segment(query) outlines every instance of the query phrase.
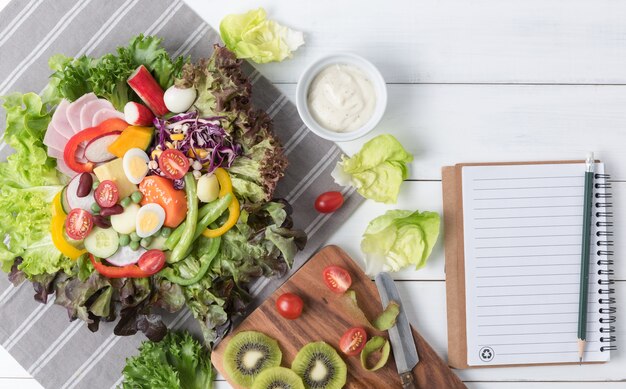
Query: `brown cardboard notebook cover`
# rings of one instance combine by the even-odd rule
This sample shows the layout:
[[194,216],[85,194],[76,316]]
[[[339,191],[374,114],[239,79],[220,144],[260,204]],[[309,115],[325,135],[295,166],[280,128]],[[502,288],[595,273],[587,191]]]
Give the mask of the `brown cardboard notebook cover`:
[[[585,161],[575,160],[577,161],[552,161],[489,163],[476,163],[458,164],[454,166],[447,166],[442,168],[442,183],[444,218],[446,291],[448,330],[448,362],[451,367],[462,369],[469,368],[467,361],[466,305],[464,241],[463,222],[462,177],[462,167],[468,166],[526,165],[531,164],[557,164],[580,163]],[[505,367],[513,365],[480,366],[481,367]]]

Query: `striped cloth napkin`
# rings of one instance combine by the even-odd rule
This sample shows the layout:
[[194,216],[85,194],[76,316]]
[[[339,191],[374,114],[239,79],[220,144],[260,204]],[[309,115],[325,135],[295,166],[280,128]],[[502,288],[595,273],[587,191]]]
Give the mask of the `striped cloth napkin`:
[[[100,56],[126,43],[136,34],[157,35],[164,38],[166,47],[173,56],[189,55],[194,59],[210,56],[213,43],[220,41],[218,34],[180,0],[116,0],[108,1],[86,0],[12,0],[0,14],[0,53],[0,96],[13,91],[42,91],[50,73],[46,62],[55,52],[76,57],[82,55]],[[114,388],[122,382],[121,372],[127,357],[135,353],[144,336],[120,337],[113,335],[111,323],[101,323],[99,332],[91,333],[80,319],[70,323],[64,308],[53,304],[54,297],[45,305],[35,302],[30,282],[12,287],[5,274],[0,276],[0,344],[31,374],[46,388]],[[304,229],[310,237],[307,246],[297,259],[293,271],[315,252],[363,200],[352,191],[337,187],[330,175],[342,151],[334,144],[319,138],[309,131],[301,121],[293,104],[251,66],[246,64],[246,69],[253,83],[253,103],[267,112],[273,119],[275,131],[283,143],[290,163],[289,167],[277,190],[277,197],[286,198],[293,206],[295,227]],[[331,215],[318,214],[313,207],[315,196],[329,190],[343,190],[346,200],[342,209]],[[164,318],[170,328],[187,329],[199,335],[195,320],[187,309]],[[258,301],[277,288],[284,280],[258,281],[251,289]],[[3,142],[0,146],[0,158],[4,159],[12,151]],[[0,128],[4,129],[5,111],[0,113]]]

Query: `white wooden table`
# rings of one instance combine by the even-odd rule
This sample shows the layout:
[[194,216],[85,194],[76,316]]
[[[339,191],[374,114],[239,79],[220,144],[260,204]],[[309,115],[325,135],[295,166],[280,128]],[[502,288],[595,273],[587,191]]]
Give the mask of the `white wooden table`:
[[[365,0],[269,1],[188,0],[189,4],[215,28],[224,15],[264,6],[271,18],[306,32],[306,44],[291,61],[258,66],[259,70],[293,100],[296,80],[307,64],[325,53],[351,51],[368,58],[379,67],[388,83],[389,101],[385,117],[373,135],[386,132],[396,135],[415,156],[410,180],[404,184],[397,208],[442,211],[440,166],[456,162],[565,159],[581,159],[589,149],[606,162],[614,177],[617,237],[626,219],[626,204],[622,197],[626,192],[626,3],[613,0],[475,0],[401,0],[381,1]],[[586,366],[564,366],[476,369],[457,372],[470,388],[496,389],[585,388],[611,389],[626,388],[625,326],[626,322],[623,288],[626,284],[626,265],[620,256],[624,251],[623,239],[617,246],[618,348],[609,364]],[[406,270],[395,275],[412,321],[441,355],[446,357],[447,347],[443,248],[440,242],[426,267],[419,271]],[[341,245],[355,258],[360,258],[359,241],[367,221],[391,207],[367,202],[345,223],[328,243]],[[0,350],[0,388],[41,388],[4,350]],[[353,153],[366,139],[340,145],[346,152]],[[217,388],[230,387],[223,381],[218,381]],[[1,8],[8,0],[0,0]]]

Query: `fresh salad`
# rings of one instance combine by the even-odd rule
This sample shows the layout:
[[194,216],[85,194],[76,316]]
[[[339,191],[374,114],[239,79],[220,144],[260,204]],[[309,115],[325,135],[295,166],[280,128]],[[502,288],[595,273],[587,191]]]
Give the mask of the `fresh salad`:
[[7,125],[4,139],[16,152],[0,165],[0,233],[8,237],[0,246],[2,268],[16,285],[26,279],[35,284],[36,298],[43,302],[55,293],[55,303],[67,308],[70,320],[81,319],[95,332],[100,321],[117,321],[114,333],[127,336],[141,330],[152,340],[162,340],[167,330],[154,308],[175,312],[187,306],[199,323],[208,346],[229,329],[233,316],[243,313],[249,297],[246,286],[254,277],[283,275],[307,240],[304,232],[292,228],[288,203],[274,199],[274,190],[288,163],[272,130],[269,115],[250,106],[251,84],[240,68],[241,62],[230,50],[216,45],[211,57],[192,64],[188,58],[171,58],[162,47],[160,38],[139,35],[130,44],[100,58],[53,56],[49,63],[54,72],[43,94],[16,94],[6,97]]

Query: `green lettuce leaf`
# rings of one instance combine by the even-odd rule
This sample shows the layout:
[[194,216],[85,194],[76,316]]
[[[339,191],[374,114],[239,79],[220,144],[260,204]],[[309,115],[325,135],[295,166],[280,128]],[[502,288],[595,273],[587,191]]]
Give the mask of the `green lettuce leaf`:
[[[162,39],[154,36],[145,36],[141,34],[132,39],[127,47],[118,47],[115,54],[107,54],[100,58],[96,59],[84,56],[75,59],[58,55],[52,57],[49,62],[50,68],[56,71],[51,76],[51,85],[55,85],[59,95],[73,101],[86,93],[93,92],[100,97],[108,99],[116,109],[121,110],[128,101],[141,101],[127,84],[128,77],[135,71],[138,66],[143,65],[149,70],[164,90],[173,84],[175,79],[180,73],[184,64],[187,60],[180,56],[173,60],[162,46]],[[53,96],[51,92],[46,92],[46,96]]]
[[413,160],[413,156],[407,152],[396,138],[388,134],[384,134],[372,139],[366,143],[358,153],[349,158],[343,156],[341,160],[337,165],[332,174],[338,184],[344,186],[354,186],[363,197],[385,203],[396,203],[401,183],[408,177],[408,169],[407,164]]
[[220,34],[226,46],[236,54],[238,58],[249,59],[258,63],[265,63],[275,61],[279,62],[292,57],[292,52],[298,49],[304,42],[303,33],[292,30],[273,21],[266,19],[266,12],[262,7],[243,14],[232,14],[225,17],[220,24]]
[[158,388],[167,389],[209,389],[213,387],[213,381],[215,373],[210,360],[210,352],[206,349],[187,332],[169,332],[167,336],[159,342],[144,341],[139,348],[139,355],[126,359],[126,365],[123,370],[124,380],[121,388],[146,389]]
[[440,215],[435,212],[426,212],[398,210],[391,210],[371,221],[365,231],[361,244],[361,249],[365,253],[366,271],[369,275],[374,275],[381,271],[397,271],[410,265],[415,265],[416,270],[424,266],[438,238],[440,226]]
[[42,139],[50,120],[50,116],[38,95],[33,93],[23,94],[15,93],[5,97],[3,106],[7,113],[7,127],[3,137],[7,144],[16,151],[8,157],[6,162],[0,162],[0,184],[3,188],[0,192],[0,235],[9,239],[0,244],[0,259],[2,270],[9,273],[13,262],[17,257],[21,257],[21,261],[17,268],[28,278],[44,274],[53,274],[62,269],[68,271],[72,266],[72,262],[58,251],[52,242],[49,230],[51,219],[50,203],[55,194],[62,190],[53,159],[48,158]]

